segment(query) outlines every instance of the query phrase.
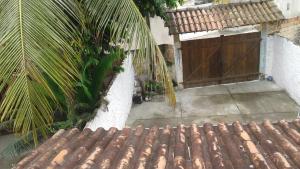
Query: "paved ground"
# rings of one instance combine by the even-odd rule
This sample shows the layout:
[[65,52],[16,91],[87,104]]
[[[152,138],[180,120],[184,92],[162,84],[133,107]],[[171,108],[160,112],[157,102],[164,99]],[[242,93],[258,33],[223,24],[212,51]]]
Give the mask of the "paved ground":
[[177,92],[177,105],[175,109],[170,107],[164,102],[160,100],[149,102],[145,102],[139,105],[134,105],[125,125],[132,127],[142,124],[146,127],[149,127],[154,125],[163,126],[167,124],[175,126],[180,123],[187,124],[196,123],[200,125],[206,122],[217,123],[222,121],[231,122],[238,120],[244,123],[254,120],[257,121],[261,121],[264,119],[268,119],[275,121],[282,119],[290,120],[296,118],[299,111],[299,106],[289,97],[287,93],[272,82],[262,81],[255,81],[251,82],[247,82],[225,85],[187,89]]

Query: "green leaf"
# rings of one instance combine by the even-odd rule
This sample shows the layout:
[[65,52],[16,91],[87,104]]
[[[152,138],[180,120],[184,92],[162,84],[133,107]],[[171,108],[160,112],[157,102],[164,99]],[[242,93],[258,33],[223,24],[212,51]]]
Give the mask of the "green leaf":
[[172,82],[169,76],[168,70],[165,62],[160,50],[157,45],[146,22],[133,1],[134,0],[90,0],[86,2],[87,7],[90,12],[91,17],[98,28],[98,29],[104,31],[109,25],[111,32],[111,37],[114,43],[118,44],[128,50],[134,49],[134,62],[135,68],[137,73],[147,72],[150,78],[154,72],[156,80],[161,81],[164,86],[166,95],[169,101],[172,105],[176,105],[176,99],[174,91]]
[[[52,123],[53,119],[52,115],[53,109],[50,104],[51,100],[56,102],[56,98],[44,75],[45,74],[62,90],[65,95],[72,96],[74,84],[78,76],[77,64],[79,60],[70,44],[75,35],[73,27],[68,16],[65,12],[69,10],[69,1],[59,1],[49,0],[45,1],[11,0],[5,0],[0,2],[0,68],[0,77],[9,84],[8,88],[5,92],[4,98],[0,108],[1,116],[1,121],[9,119],[15,119],[14,124],[14,131],[23,134],[27,134],[30,130],[37,144],[37,128],[40,128],[42,134],[46,135],[48,126]],[[41,87],[35,87],[37,83]]]
[[122,53],[123,55],[123,50],[118,49],[114,50],[112,49],[109,54],[103,57],[102,58],[99,64],[96,66],[94,76],[92,79],[92,82],[91,91],[94,91],[93,96],[96,100],[103,85],[103,83],[107,75],[113,68],[113,63],[120,59]]

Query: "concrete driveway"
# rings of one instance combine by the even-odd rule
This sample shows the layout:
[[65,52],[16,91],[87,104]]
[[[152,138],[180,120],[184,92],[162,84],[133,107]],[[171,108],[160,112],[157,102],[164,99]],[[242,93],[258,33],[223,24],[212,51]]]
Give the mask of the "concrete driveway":
[[247,82],[232,84],[197,88],[185,89],[177,92],[177,105],[175,109],[170,107],[161,99],[156,99],[150,102],[145,102],[139,105],[135,105],[133,106],[126,123],[127,126],[132,127],[142,124],[146,127],[149,127],[155,125],[160,126],[164,126],[167,124],[174,126],[181,124],[187,124],[195,123],[200,125],[206,122],[209,122],[214,124],[220,122],[229,122],[240,121],[244,123],[251,121],[261,121],[264,119],[268,119],[275,121],[283,119],[290,120],[295,119],[300,109],[296,102],[282,89],[272,82],[264,81],[253,81],[251,82]]

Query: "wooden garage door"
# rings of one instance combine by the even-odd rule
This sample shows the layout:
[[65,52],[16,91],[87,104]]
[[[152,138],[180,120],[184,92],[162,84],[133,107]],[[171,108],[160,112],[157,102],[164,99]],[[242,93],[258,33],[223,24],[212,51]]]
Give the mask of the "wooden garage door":
[[182,42],[182,50],[183,72],[184,87],[191,87],[227,83],[238,82],[257,79],[259,75],[259,66],[260,44],[260,33],[248,33],[250,34],[245,34],[230,36],[223,36],[215,38],[187,41]]

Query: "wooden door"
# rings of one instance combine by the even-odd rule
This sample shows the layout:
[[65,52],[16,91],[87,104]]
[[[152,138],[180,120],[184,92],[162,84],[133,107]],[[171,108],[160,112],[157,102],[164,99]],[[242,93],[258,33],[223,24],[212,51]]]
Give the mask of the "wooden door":
[[257,79],[259,74],[259,65],[260,43],[260,33],[248,33],[250,34],[245,34],[230,36],[223,36],[215,38],[187,41],[182,42],[182,51],[183,79],[185,88],[198,86],[202,86],[216,84],[237,82]]
[[191,41],[187,41],[180,43],[182,44],[183,68],[183,78],[185,87],[192,87],[200,85],[198,84],[207,85],[218,84],[219,82],[215,79],[220,77],[222,69],[221,66],[221,56],[220,51],[221,44],[219,38],[210,38],[212,39],[195,40]]
[[245,34],[230,36],[226,36],[222,37],[222,46],[221,50],[222,56],[222,79],[221,83],[229,83],[245,81],[258,79],[259,73],[259,67],[260,45],[260,33],[251,33],[249,34]]

